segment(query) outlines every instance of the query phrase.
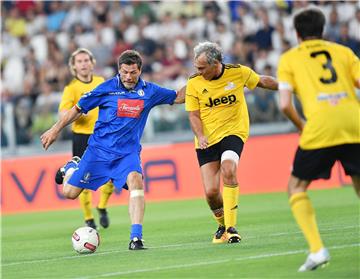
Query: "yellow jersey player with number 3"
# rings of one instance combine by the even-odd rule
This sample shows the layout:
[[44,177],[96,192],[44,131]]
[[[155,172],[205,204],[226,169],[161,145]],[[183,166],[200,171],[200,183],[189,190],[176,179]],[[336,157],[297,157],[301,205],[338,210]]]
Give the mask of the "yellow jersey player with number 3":
[[[337,160],[341,162],[346,174],[351,176],[356,193],[360,198],[360,103],[355,92],[355,87],[360,88],[360,65],[359,58],[347,47],[323,40],[322,35],[325,22],[325,18],[321,11],[313,7],[299,12],[294,18],[294,24],[300,44],[283,54],[278,65],[278,75],[280,98],[280,107],[284,113],[295,125],[301,133],[299,146],[295,155],[292,172],[288,185],[289,202],[294,216],[309,245],[310,253],[304,264],[299,268],[299,272],[312,270],[324,265],[330,260],[329,251],[325,248],[319,233],[313,208],[306,191],[312,180],[322,178],[327,180],[330,176],[331,168]],[[292,93],[296,94],[302,106],[306,121],[305,124],[294,108],[292,102]]]

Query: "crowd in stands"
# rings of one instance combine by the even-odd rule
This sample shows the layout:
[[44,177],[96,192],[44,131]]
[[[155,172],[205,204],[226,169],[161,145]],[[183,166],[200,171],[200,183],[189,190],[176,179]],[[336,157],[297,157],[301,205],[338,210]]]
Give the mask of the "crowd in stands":
[[[359,56],[360,52],[360,6],[358,1],[180,1],[1,1],[1,18],[1,102],[2,124],[4,120],[4,108],[9,102],[14,105],[14,119],[17,144],[29,144],[37,141],[41,133],[52,125],[57,117],[57,109],[64,87],[72,78],[67,65],[69,56],[77,47],[85,47],[92,51],[97,61],[95,73],[108,79],[117,73],[116,60],[120,53],[127,49],[137,49],[144,58],[143,78],[177,90],[185,85],[187,78],[195,71],[192,65],[193,54],[192,49],[197,42],[207,40],[219,43],[225,54],[225,63],[238,63],[249,66],[261,74],[276,75],[279,54],[297,44],[296,36],[292,26],[292,15],[299,9],[311,4],[317,5],[324,13],[327,19],[325,38],[348,46]],[[267,92],[261,89],[246,93],[252,123],[264,123],[284,120],[277,107],[276,92]],[[154,132],[190,129],[184,106],[164,107],[157,108],[151,115]],[[6,135],[2,126],[2,146],[6,145]]]

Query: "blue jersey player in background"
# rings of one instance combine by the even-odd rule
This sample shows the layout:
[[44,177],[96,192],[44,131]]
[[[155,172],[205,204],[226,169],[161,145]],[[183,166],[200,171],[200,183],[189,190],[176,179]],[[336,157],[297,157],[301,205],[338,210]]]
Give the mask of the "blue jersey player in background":
[[63,195],[69,199],[76,199],[84,189],[96,190],[110,179],[119,191],[124,187],[129,187],[129,213],[131,221],[131,228],[129,250],[139,250],[144,249],[142,238],[142,227],[145,203],[142,170],[140,157],[141,147],[140,140],[150,111],[153,107],[163,104],[184,103],[185,87],[177,91],[161,87],[153,83],[144,81],[140,78],[142,65],[142,59],[139,53],[133,50],[127,50],[121,54],[118,60],[118,74],[114,77],[101,84],[93,90],[84,95],[74,107],[65,114],[47,131],[41,137],[42,144],[45,150],[55,141],[63,128],[77,119],[81,114],[85,114],[94,108],[99,106],[99,116],[95,126],[94,132],[89,139],[88,146],[81,160],[74,158],[66,164],[61,170],[63,177]]

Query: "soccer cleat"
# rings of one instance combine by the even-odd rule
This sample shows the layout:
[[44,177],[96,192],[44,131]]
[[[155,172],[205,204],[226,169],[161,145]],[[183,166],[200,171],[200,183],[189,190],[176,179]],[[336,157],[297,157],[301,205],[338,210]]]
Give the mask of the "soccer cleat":
[[316,269],[319,267],[325,267],[328,263],[330,259],[330,255],[327,249],[326,248],[322,248],[322,249],[315,253],[310,253],[307,258],[305,262],[298,270],[300,272],[311,271]]
[[73,168],[77,167],[77,166],[81,159],[77,156],[74,156],[71,160],[67,162],[64,166],[59,169],[58,170],[55,177],[55,182],[60,185],[61,184],[63,184],[63,180],[66,172],[69,168]]
[[104,228],[110,227],[109,226],[110,223],[109,218],[107,212],[107,211],[104,207],[104,209],[97,208],[97,210],[100,216],[100,221],[99,219],[100,225]]
[[233,227],[229,227],[226,232],[227,238],[227,242],[230,243],[239,243],[241,241],[241,237],[238,233],[236,229]]
[[213,238],[212,243],[216,244],[223,243],[227,242],[226,234],[225,230],[226,231],[225,227],[220,225],[215,233]]
[[96,230],[97,228],[96,224],[95,223],[94,219],[87,219],[89,220],[85,220],[85,222],[86,226],[90,227]]
[[143,244],[143,240],[136,237],[135,237],[130,241],[129,246],[129,250],[143,250],[148,248],[145,248]]

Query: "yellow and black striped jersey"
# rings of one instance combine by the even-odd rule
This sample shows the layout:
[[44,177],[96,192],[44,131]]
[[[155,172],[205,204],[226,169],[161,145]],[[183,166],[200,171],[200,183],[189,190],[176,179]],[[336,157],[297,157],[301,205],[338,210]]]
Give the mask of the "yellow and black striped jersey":
[[[200,75],[194,75],[187,81],[185,105],[187,111],[194,111],[199,110],[203,128],[204,135],[208,137],[208,146],[214,145],[220,141],[225,137],[229,135],[234,135],[239,136],[245,143],[249,134],[249,116],[244,94],[244,86],[252,90],[257,86],[260,78],[255,72],[246,66],[240,65],[225,64],[222,75],[218,78],[213,80],[206,80]],[[198,149],[198,142],[195,136],[195,145]]]
[[[92,81],[87,83],[75,78],[65,87],[59,107],[59,111],[68,110],[72,108],[78,102],[82,95],[92,90],[104,81],[103,77],[97,76],[93,76]],[[92,134],[94,129],[95,123],[98,118],[98,108],[95,108],[87,113],[86,115],[83,115],[72,124],[72,130],[74,133],[85,134]]]
[[304,149],[314,149],[349,143],[360,143],[360,103],[355,92],[355,81],[360,78],[360,65],[359,58],[347,47],[334,43],[318,39],[304,41],[299,46],[295,47],[283,54],[280,60],[278,68],[278,73],[279,87],[293,91],[297,96],[301,102],[306,119],[306,123],[300,139],[300,147]]

